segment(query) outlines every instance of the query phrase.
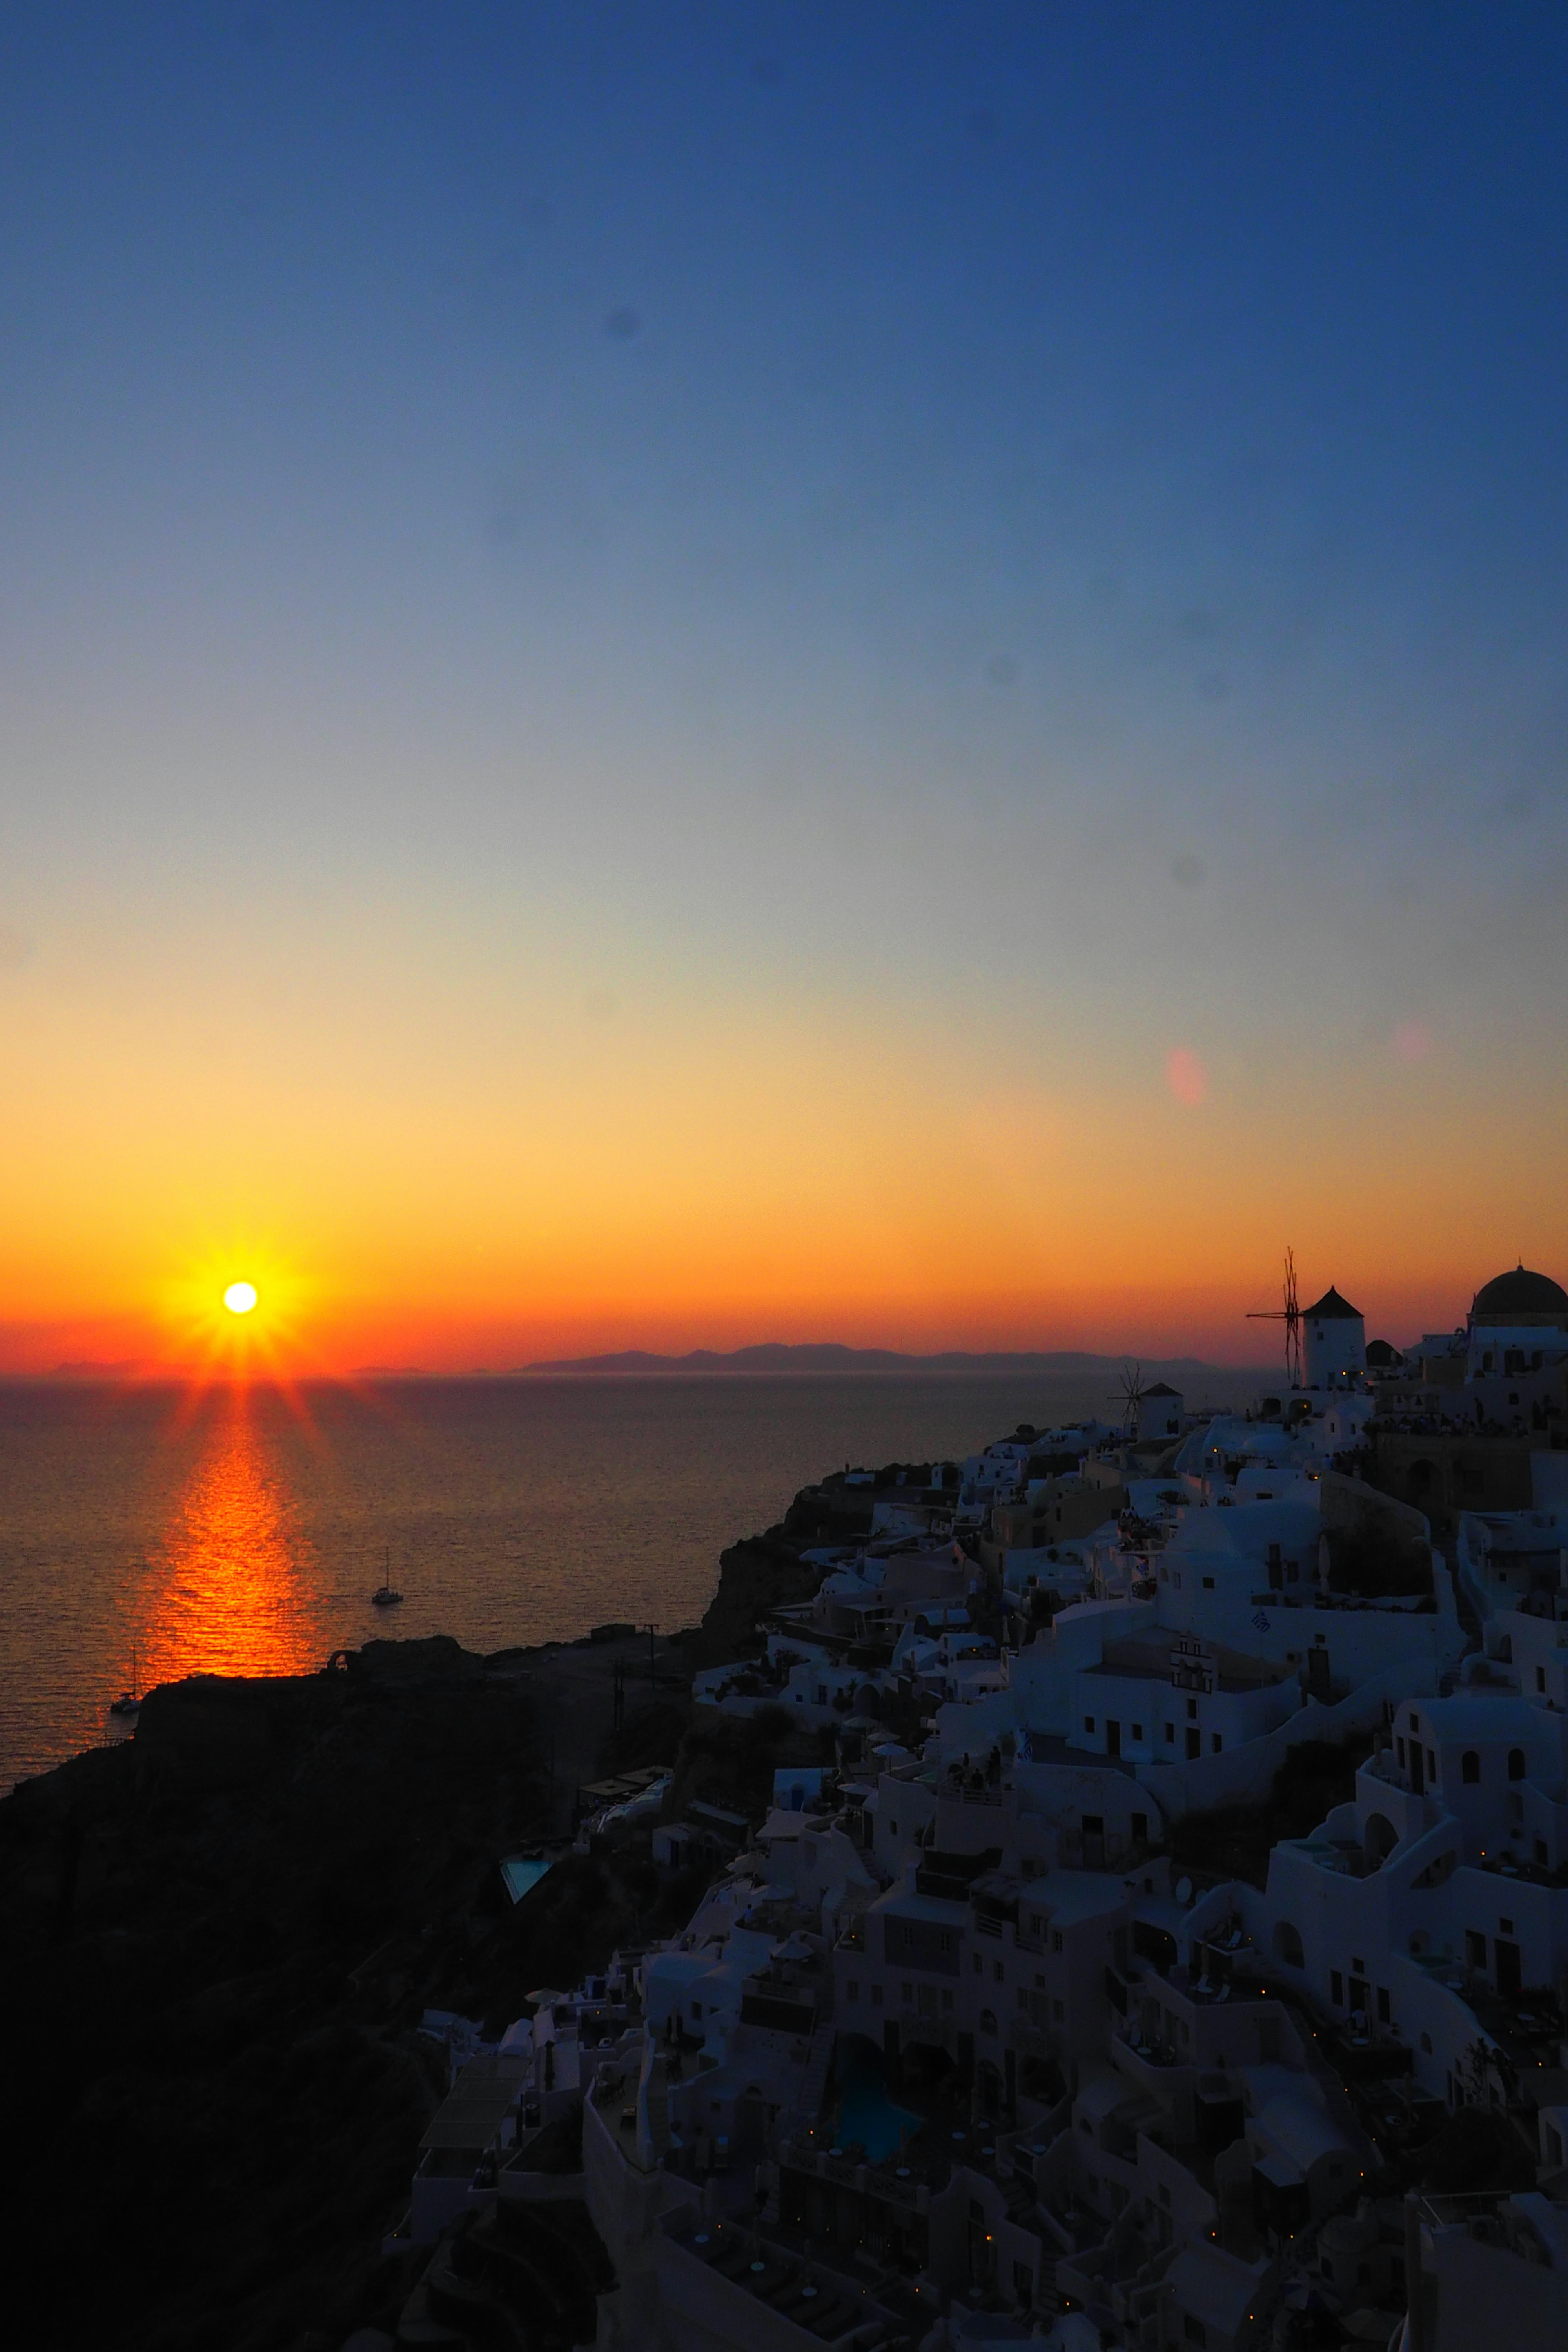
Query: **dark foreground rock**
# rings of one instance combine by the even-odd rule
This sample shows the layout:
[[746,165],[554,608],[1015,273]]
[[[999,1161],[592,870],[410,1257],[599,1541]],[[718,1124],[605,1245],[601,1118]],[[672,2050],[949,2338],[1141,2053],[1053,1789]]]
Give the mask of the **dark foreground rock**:
[[376,1643],[326,1674],[277,1681],[193,1680],[150,1695],[133,1742],[86,1755],[0,1802],[0,1988],[6,2121],[0,2186],[13,2251],[6,2300],[30,2343],[212,2352],[336,2345],[356,2325],[391,2326],[416,2279],[378,2250],[405,2208],[420,2132],[445,2088],[430,2043],[415,2031],[425,2005],[515,2017],[534,1984],[564,1981],[658,1915],[653,1874],[574,1858],[513,1914],[495,1864],[547,1827],[538,1684],[437,1643]]

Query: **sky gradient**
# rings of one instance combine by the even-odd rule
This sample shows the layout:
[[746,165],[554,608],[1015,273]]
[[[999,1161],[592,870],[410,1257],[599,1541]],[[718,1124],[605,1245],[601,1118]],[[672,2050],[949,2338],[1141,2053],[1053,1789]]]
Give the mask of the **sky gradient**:
[[494,7],[52,6],[0,26],[0,689],[1,1369],[187,1351],[228,1280],[255,1278],[275,1340],[300,1366],[506,1364],[579,1350],[826,1338],[884,1344],[1188,1349],[1248,1361],[1289,1242],[1310,1297],[1332,1279],[1395,1339],[1460,1320],[1477,1284],[1518,1257],[1568,1278],[1565,334],[1568,20],[1526,6]]

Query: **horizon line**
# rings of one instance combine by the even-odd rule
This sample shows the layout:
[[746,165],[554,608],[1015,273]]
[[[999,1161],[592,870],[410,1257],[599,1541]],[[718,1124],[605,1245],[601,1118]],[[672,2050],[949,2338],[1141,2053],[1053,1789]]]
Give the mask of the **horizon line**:
[[538,1359],[516,1365],[440,1369],[415,1364],[364,1364],[331,1370],[264,1371],[168,1363],[156,1359],[79,1360],[39,1370],[0,1370],[0,1382],[68,1386],[343,1384],[357,1381],[489,1381],[549,1379],[715,1377],[930,1376],[1128,1368],[1131,1367],[1254,1380],[1283,1378],[1283,1368],[1257,1361],[1225,1364],[1188,1352],[1156,1354],[1129,1349],[1110,1351],[1080,1349],[940,1349],[921,1352],[828,1341],[797,1342],[763,1341],[728,1349],[698,1348],[677,1353],[635,1349],[563,1358]]

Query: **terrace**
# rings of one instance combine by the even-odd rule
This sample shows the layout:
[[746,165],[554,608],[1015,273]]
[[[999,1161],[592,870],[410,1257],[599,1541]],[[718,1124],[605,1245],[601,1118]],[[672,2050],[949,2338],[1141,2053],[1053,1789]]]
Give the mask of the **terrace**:
[[[871,2299],[868,2290],[791,2250],[736,2224],[684,2216],[666,2227],[669,2247],[735,2292],[753,2299],[821,2345],[868,2352],[903,2336],[906,2332],[892,2312]],[[683,2299],[679,2278],[667,2276],[667,2291],[678,2312]]]
[[1317,1834],[1304,1839],[1282,1839],[1278,1842],[1280,1848],[1299,1853],[1321,1870],[1359,1879],[1367,1876],[1373,1868],[1360,1842],[1348,1839],[1331,1839]]

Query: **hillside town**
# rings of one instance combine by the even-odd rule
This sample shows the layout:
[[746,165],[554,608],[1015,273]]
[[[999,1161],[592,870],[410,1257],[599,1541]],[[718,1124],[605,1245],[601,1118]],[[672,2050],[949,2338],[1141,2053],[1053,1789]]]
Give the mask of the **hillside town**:
[[[1037,2343],[1056,2352],[1357,2345],[1444,2352],[1504,2341],[1524,2352],[1568,2338],[1568,1296],[1523,1266],[1482,1284],[1464,1326],[1398,1352],[1333,1287],[1290,1319],[1291,1376],[1247,1412],[1197,1415],[1170,1385],[1129,1380],[1117,1420],[1014,1431],[967,1460],[844,1473],[796,1500],[809,1592],[764,1610],[746,1652],[694,1674],[694,1720],[763,1738],[776,1761],[762,1804],[735,1790],[684,1798],[675,1770],[647,1763],[582,1791],[577,1854],[637,1852],[696,1898],[679,1933],[612,1954],[581,1982],[540,1987],[499,2038],[454,2012],[424,2017],[448,2071],[395,2242],[433,2249],[395,2337],[408,2347],[593,2342],[605,2352],[892,2352]],[[564,1848],[510,1862],[509,1899],[547,1910]]]

